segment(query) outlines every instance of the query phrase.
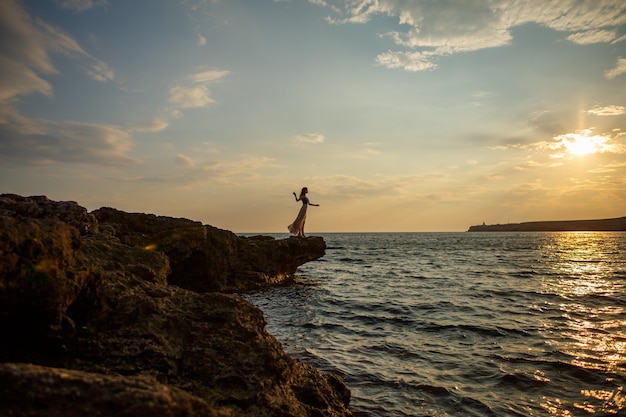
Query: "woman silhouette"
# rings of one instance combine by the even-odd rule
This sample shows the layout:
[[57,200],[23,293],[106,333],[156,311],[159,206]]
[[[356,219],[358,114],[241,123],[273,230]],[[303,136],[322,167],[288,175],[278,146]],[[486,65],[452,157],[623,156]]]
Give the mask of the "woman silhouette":
[[302,206],[296,218],[293,223],[288,226],[289,232],[303,238],[306,237],[304,233],[304,227],[306,218],[307,208],[309,205],[314,206],[319,206],[319,204],[312,204],[306,196],[308,192],[307,187],[303,187],[301,191],[299,198],[294,191],[293,194],[297,201],[302,201]]

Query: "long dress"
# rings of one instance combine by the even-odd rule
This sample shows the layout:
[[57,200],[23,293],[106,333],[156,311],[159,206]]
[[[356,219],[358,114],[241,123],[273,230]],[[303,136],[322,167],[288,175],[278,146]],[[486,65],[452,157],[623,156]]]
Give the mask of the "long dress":
[[304,236],[304,227],[306,218],[307,208],[309,204],[308,198],[304,197],[302,200],[302,206],[296,218],[293,223],[288,226],[288,229],[290,233],[300,236]]

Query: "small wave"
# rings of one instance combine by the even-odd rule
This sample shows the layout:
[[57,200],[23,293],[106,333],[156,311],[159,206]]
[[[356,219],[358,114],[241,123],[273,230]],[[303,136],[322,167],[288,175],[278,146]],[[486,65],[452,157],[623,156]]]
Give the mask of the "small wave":
[[367,350],[371,351],[380,352],[381,354],[394,356],[396,358],[403,361],[411,361],[424,360],[426,356],[412,349],[400,346],[396,343],[383,343],[385,344],[372,345],[367,347]]
[[[302,266],[295,287],[261,292],[251,297],[265,311],[269,330],[298,357],[315,366],[341,373],[353,394],[351,406],[355,416],[382,417],[417,416],[509,416],[546,415],[548,405],[555,415],[582,415],[576,404],[591,404],[604,411],[602,400],[590,398],[584,391],[607,395],[626,385],[624,354],[620,349],[626,339],[622,328],[626,315],[626,234],[576,236],[576,245],[566,242],[569,235],[541,234],[329,234],[326,257]],[[595,248],[594,254],[576,252],[591,245]],[[605,410],[618,409],[614,404]]]
[[365,260],[357,258],[353,258],[343,257],[345,258],[340,258],[339,261],[344,263],[359,264],[365,264],[366,262]]
[[[534,371],[539,369],[545,376],[544,378],[552,381],[556,380],[568,386],[571,385],[573,380],[582,381],[588,384],[603,384],[609,378],[613,378],[614,374],[601,372],[596,369],[583,367],[568,361],[560,360],[551,360],[534,357],[525,358],[521,357],[500,356],[496,355],[501,362],[519,365],[523,365],[525,369]],[[564,353],[556,351],[551,353],[551,355],[558,355],[564,358],[570,358],[574,362],[575,358]]]
[[527,336],[529,333],[523,329],[507,328],[498,326],[496,327],[489,327],[476,325],[462,324],[449,324],[429,323],[422,327],[422,330],[427,332],[438,333],[442,332],[447,333],[455,333],[467,337],[476,336],[480,338],[507,338],[512,335]]
[[501,377],[499,382],[497,385],[506,390],[510,389],[511,387],[524,392],[540,390],[544,389],[550,380],[543,376],[543,373],[539,374],[534,373],[531,375],[519,372],[512,373],[507,373]]

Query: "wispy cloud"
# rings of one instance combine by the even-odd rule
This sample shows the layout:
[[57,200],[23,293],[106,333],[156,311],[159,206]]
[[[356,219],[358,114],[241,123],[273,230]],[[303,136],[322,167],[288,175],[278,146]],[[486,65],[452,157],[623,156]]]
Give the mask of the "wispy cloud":
[[118,126],[68,121],[58,121],[25,117],[9,106],[2,106],[0,110],[0,159],[19,161],[30,163],[44,163],[61,162],[115,166],[139,164],[141,161],[128,155],[132,148],[131,134],[126,130]]
[[31,19],[18,3],[12,0],[0,1],[0,29],[3,33],[0,37],[0,82],[0,100],[7,101],[17,96],[30,94],[35,92],[47,95],[52,95],[52,86],[36,72],[48,74],[57,72],[51,61],[41,33],[37,29]]
[[537,168],[542,166],[545,165],[532,160],[528,160],[515,166],[515,170],[521,171],[526,170]]
[[611,105],[607,106],[596,106],[591,109],[587,111],[587,113],[599,116],[616,116],[626,114],[626,107],[617,105]]
[[312,177],[309,182],[312,184],[317,184],[315,193],[327,196],[339,196],[343,198],[360,198],[368,196],[389,194],[393,192],[389,185],[392,181],[382,178],[366,179],[348,175],[334,175],[330,176],[320,176]]
[[209,71],[204,71],[194,74],[190,77],[194,82],[199,83],[207,83],[214,82],[218,81],[229,74],[231,72],[224,70],[207,70]]
[[132,132],[153,132],[153,133],[162,131],[166,129],[169,124],[166,120],[162,119],[155,119],[154,121],[147,123],[135,124],[128,126],[128,130]]
[[114,71],[104,62],[86,52],[76,40],[60,28],[38,20],[36,24],[45,48],[50,52],[57,53],[73,58],[84,68],[86,73],[93,79],[97,81],[112,81],[114,78]]
[[303,134],[297,135],[295,139],[297,141],[295,142],[306,143],[311,143],[315,144],[318,143],[322,143],[325,141],[325,137],[323,135],[315,133],[306,133],[308,134]]
[[567,39],[577,44],[586,45],[598,43],[610,43],[617,38],[617,30],[607,30],[599,29],[597,30],[592,30],[575,33],[567,37]]
[[380,54],[376,57],[376,62],[380,65],[392,69],[398,68],[414,72],[430,70],[436,69],[439,66],[433,62],[433,58],[438,54],[430,52],[417,52],[395,51],[388,51],[388,52]]
[[238,186],[245,187],[251,184],[258,184],[259,180],[267,175],[265,171],[284,167],[271,158],[262,156],[243,156],[233,159],[225,159],[217,161],[207,161],[195,156],[193,157],[180,153],[173,159],[177,165],[185,168],[178,171],[174,174],[169,173],[151,176],[143,176],[127,177],[118,180],[129,182],[165,184],[174,184],[178,186],[190,186],[207,183],[222,186]]
[[605,77],[610,80],[622,74],[626,73],[626,59],[622,58],[620,58],[617,62],[615,67],[612,69],[605,72]]
[[178,154],[175,159],[177,164],[180,165],[189,167],[193,167],[195,164],[192,158],[186,155],[182,154]]
[[202,85],[189,87],[178,85],[171,87],[169,91],[170,95],[169,101],[182,109],[204,107],[215,101],[210,95],[210,92],[207,85]]
[[557,2],[533,1],[497,0],[489,2],[464,2],[462,7],[453,2],[379,0],[329,1],[316,0],[309,2],[329,8],[333,13],[327,20],[334,24],[358,23],[365,24],[380,15],[397,19],[399,29],[383,34],[403,49],[381,53],[376,58],[377,64],[391,68],[400,68],[410,71],[424,71],[436,68],[438,58],[451,54],[507,45],[512,41],[511,29],[522,24],[534,23],[564,32],[573,32],[567,37],[570,41],[580,44],[618,41],[616,27],[626,23],[626,4],[620,0],[600,0],[593,2],[583,2],[567,0]]
[[62,9],[66,9],[81,13],[90,9],[99,7],[103,7],[108,5],[108,0],[56,0],[56,4]]
[[177,107],[182,109],[206,107],[215,101],[211,95],[210,87],[212,83],[218,82],[229,74],[229,71],[221,70],[211,70],[209,71],[204,71],[193,74],[183,83],[177,84],[170,88],[169,93],[169,101]]
[[[19,97],[35,93],[53,96],[53,87],[43,76],[59,73],[51,58],[51,54],[61,54],[74,60],[90,78],[102,82],[114,81],[114,71],[105,63],[86,52],[76,40],[62,29],[39,19],[32,19],[18,1],[5,0],[0,3],[0,108],[0,158],[7,160],[16,160],[28,162],[63,162],[108,165],[126,165],[140,163],[138,159],[128,156],[132,147],[131,134],[133,130],[113,125],[51,120],[24,116],[15,106]],[[80,11],[107,4],[101,1],[60,1],[59,7]]]
[[88,76],[98,81],[110,81],[114,79],[114,72],[106,63],[94,57],[85,51],[76,40],[59,28],[51,25],[41,20],[33,20],[16,0],[5,0],[0,3],[0,61],[0,101],[7,102],[17,97],[34,93],[39,93],[50,96],[54,93],[52,86],[42,75],[58,73],[49,55],[56,53],[71,57],[83,68]]
[[589,171],[589,172],[599,174],[609,173],[624,169],[626,170],[626,162],[621,162],[623,163],[614,163],[603,165],[595,169]]

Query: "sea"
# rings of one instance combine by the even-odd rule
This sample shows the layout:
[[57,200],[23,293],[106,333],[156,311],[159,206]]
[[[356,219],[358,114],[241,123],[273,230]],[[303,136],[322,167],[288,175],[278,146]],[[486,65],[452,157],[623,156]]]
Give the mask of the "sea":
[[244,295],[247,299],[264,311],[268,331],[278,339],[287,353],[325,372],[340,374],[352,393],[350,408],[356,416],[626,416],[626,232],[496,232],[464,233],[320,233],[328,246],[324,257],[299,267],[294,283]]

